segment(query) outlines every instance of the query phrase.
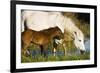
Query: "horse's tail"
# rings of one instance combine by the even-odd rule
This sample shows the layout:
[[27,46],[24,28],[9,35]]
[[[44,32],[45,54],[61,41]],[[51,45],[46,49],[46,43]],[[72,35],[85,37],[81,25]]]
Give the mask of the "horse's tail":
[[27,30],[28,29],[27,24],[25,19],[24,24],[24,30]]
[[21,26],[22,33],[25,29],[26,31],[28,27],[27,26],[26,15],[24,11],[22,9],[22,17],[21,15],[22,22],[21,24],[22,28]]

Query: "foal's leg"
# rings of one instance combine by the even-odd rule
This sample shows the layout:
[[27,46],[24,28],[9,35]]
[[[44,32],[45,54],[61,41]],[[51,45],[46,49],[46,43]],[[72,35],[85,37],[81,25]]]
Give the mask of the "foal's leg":
[[27,44],[24,43],[22,47],[22,53],[23,55],[28,56],[30,55],[30,53],[28,49],[29,45],[29,43]]
[[41,50],[41,55],[44,55],[42,56],[47,57],[47,49],[46,51],[47,46],[46,45],[42,45],[40,46]]
[[22,55],[26,55],[26,51],[27,45],[23,44],[22,47],[22,52],[21,50],[22,54]]
[[41,55],[43,55],[43,46],[41,44],[40,47]]

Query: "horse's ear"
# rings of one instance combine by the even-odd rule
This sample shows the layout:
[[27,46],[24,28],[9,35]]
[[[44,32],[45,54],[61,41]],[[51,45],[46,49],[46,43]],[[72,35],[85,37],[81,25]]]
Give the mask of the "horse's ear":
[[76,35],[77,37],[77,32],[75,31],[73,33],[75,38]]
[[73,33],[73,37],[75,38],[77,36],[77,32],[75,30]]
[[74,31],[74,34],[77,35],[77,33],[78,32]]

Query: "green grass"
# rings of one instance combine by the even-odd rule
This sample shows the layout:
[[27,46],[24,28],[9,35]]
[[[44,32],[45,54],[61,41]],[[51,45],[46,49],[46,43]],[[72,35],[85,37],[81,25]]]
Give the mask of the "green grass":
[[26,57],[27,56],[22,56],[22,63],[33,62],[45,62],[52,61],[50,62],[55,61],[66,61],[79,60],[89,60],[90,58],[90,54],[88,53],[83,54],[85,55],[74,55],[73,53],[73,55],[59,56],[55,56],[51,55],[47,57],[46,57],[39,55],[38,55],[34,57],[30,56]]

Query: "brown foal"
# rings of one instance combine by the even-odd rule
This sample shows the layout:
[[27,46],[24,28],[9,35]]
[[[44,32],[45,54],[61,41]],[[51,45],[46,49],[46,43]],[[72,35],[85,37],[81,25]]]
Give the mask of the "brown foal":
[[47,47],[51,40],[55,39],[53,38],[62,39],[64,37],[61,31],[58,27],[54,27],[52,28],[47,29],[40,31],[36,31],[29,29],[28,29],[23,32],[22,32],[21,36],[22,34],[22,53],[25,55],[27,52],[27,50],[31,43],[33,43],[40,46],[41,50],[41,53],[44,54],[45,57],[46,54],[42,52],[48,48],[45,47]]

